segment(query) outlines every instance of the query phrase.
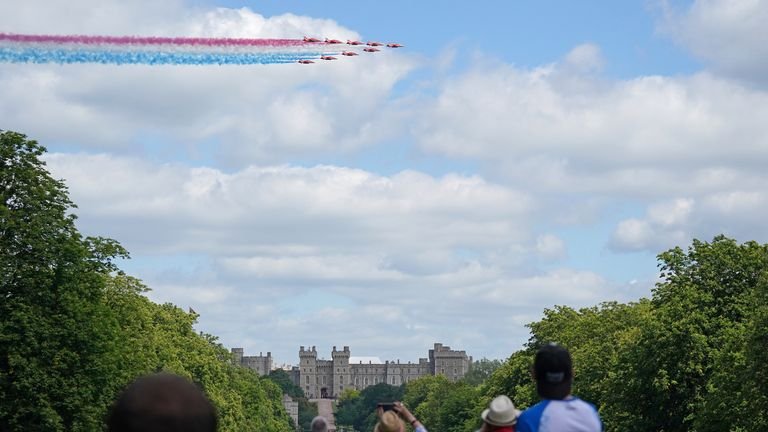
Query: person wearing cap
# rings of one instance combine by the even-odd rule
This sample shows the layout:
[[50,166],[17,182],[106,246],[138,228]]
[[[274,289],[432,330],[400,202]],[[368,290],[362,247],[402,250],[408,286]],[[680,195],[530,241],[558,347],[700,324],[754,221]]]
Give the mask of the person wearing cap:
[[478,432],[515,432],[515,427],[520,411],[516,409],[511,400],[506,395],[501,395],[492,400],[488,408],[482,412],[481,417],[483,424]]
[[377,408],[377,414],[379,421],[374,428],[374,432],[405,432],[405,428],[403,420],[407,422],[414,428],[415,432],[428,432],[424,425],[399,401],[394,403],[391,411],[385,411],[380,407]]
[[322,416],[317,416],[312,419],[310,426],[311,428],[311,432],[328,432],[329,428],[328,421]]
[[602,432],[602,424],[597,411],[593,405],[571,395],[573,376],[572,360],[568,350],[554,343],[550,343],[539,349],[536,355],[533,367],[532,374],[536,384],[537,392],[542,400],[538,403],[522,412],[518,418],[517,425],[517,432]]

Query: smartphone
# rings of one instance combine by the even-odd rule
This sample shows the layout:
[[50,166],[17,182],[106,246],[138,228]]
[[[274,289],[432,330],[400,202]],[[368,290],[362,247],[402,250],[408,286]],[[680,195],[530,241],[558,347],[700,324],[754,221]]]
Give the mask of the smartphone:
[[383,411],[390,411],[394,409],[394,403],[390,402],[386,402],[388,403],[378,403],[377,406],[378,407],[382,408]]

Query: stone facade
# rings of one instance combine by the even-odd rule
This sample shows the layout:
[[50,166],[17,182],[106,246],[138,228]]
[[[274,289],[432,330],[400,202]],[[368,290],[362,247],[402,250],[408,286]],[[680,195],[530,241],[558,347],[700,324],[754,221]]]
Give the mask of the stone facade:
[[271,352],[267,352],[267,356],[263,356],[261,352],[258,356],[243,356],[244,351],[243,348],[233,348],[231,350],[235,363],[256,371],[260,376],[268,375],[273,368],[273,362]]
[[443,375],[453,382],[461,379],[469,370],[472,360],[464,351],[451,350],[450,347],[435,342],[434,348],[429,350],[428,358],[422,358],[416,363],[406,363],[387,361],[383,363],[350,363],[350,349],[345,345],[341,351],[333,347],[331,360],[318,359],[315,346],[309,348],[299,347],[299,366],[293,368],[290,373],[292,380],[301,387],[309,398],[337,397],[346,389],[352,388],[358,391],[375,384],[384,383],[397,386],[426,375]]
[[298,422],[298,402],[294,401],[288,394],[284,394],[283,399],[283,404],[287,413],[292,420],[294,427],[298,430],[299,425]]

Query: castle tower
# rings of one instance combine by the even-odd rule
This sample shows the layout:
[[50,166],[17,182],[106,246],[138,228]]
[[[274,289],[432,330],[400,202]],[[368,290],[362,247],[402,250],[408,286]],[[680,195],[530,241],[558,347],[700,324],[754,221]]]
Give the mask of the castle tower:
[[299,353],[300,360],[299,369],[299,386],[304,390],[306,398],[318,398],[320,395],[317,376],[317,352],[314,346],[305,350],[304,346],[301,346]]
[[233,358],[234,363],[237,365],[241,365],[244,353],[244,349],[242,348],[232,348],[231,351]]
[[351,376],[352,376],[349,363],[350,355],[350,351],[348,346],[344,346],[342,351],[338,351],[334,345],[332,353],[333,369],[333,387],[331,393],[332,396],[340,396],[343,391],[348,388],[354,388]]
[[450,380],[454,382],[462,378],[469,370],[471,363],[471,357],[468,357],[465,351],[453,350],[449,347],[435,342],[434,348],[429,350],[429,370],[431,375],[444,375]]

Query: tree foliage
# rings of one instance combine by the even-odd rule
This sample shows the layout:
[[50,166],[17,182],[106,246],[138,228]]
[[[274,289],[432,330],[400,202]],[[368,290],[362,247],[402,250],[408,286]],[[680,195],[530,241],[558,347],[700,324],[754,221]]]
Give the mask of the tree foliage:
[[378,403],[398,401],[403,398],[404,390],[403,386],[394,386],[384,383],[380,383],[363,389],[356,397],[353,393],[347,393],[344,398],[339,401],[335,418],[337,425],[350,426],[359,431],[364,431],[373,430],[377,420],[375,412]]
[[493,359],[481,358],[483,359],[472,362],[470,369],[463,378],[464,382],[471,385],[478,385],[484,382],[502,365],[502,361],[497,359]]
[[149,288],[118,270],[114,260],[127,257],[127,253],[114,239],[82,237],[75,225],[74,206],[63,183],[51,177],[41,159],[45,148],[21,134],[0,131],[0,430],[92,431],[101,429],[108,408],[119,391],[137,376],[158,371],[173,372],[189,378],[200,385],[217,408],[222,431],[260,430],[273,431],[293,430],[282,404],[282,390],[276,383],[258,377],[256,373],[233,364],[230,354],[212,336],[198,333],[192,328],[197,316],[170,304],[157,305],[143,295]]
[[[305,428],[317,412],[283,371],[264,378],[233,363],[230,353],[211,336],[194,331],[197,316],[170,304],[156,304],[145,298],[146,287],[138,280],[121,273],[114,262],[129,255],[114,239],[81,236],[75,225],[74,207],[64,183],[51,177],[41,159],[46,149],[18,133],[0,131],[0,430],[92,431],[101,429],[105,414],[116,393],[135,377],[160,370],[184,375],[200,385],[218,409],[222,431],[258,430],[287,431],[292,428],[281,402],[283,392],[299,399],[301,423]],[[481,359],[463,381],[452,382],[442,376],[426,376],[399,388],[380,383],[357,393],[347,392],[338,404],[337,423],[368,431],[374,427],[376,403],[403,400],[430,430],[473,431],[479,426],[479,414],[497,394],[509,395],[520,409],[539,400],[529,374],[534,353],[543,344],[553,340],[569,348],[574,359],[574,393],[596,404],[609,431],[768,431],[768,251],[768,246],[719,236],[708,242],[696,240],[685,250],[678,247],[659,254],[660,280],[650,298],[626,304],[610,302],[579,310],[559,305],[544,311],[542,319],[529,325],[531,336],[524,349],[515,352],[504,362]]]
[[768,430],[768,341],[768,246],[750,242],[741,244],[720,235],[709,242],[695,240],[688,249],[674,248],[659,255],[660,280],[650,298],[627,304],[610,302],[583,309],[558,306],[545,310],[542,320],[530,324],[531,336],[525,348],[514,353],[473,392],[439,377],[426,377],[407,384],[405,400],[430,428],[472,432],[479,424],[479,412],[498,394],[509,395],[520,409],[539,401],[530,374],[534,354],[542,344],[553,341],[566,346],[571,352],[574,363],[574,393],[596,404],[608,431],[745,431]]

